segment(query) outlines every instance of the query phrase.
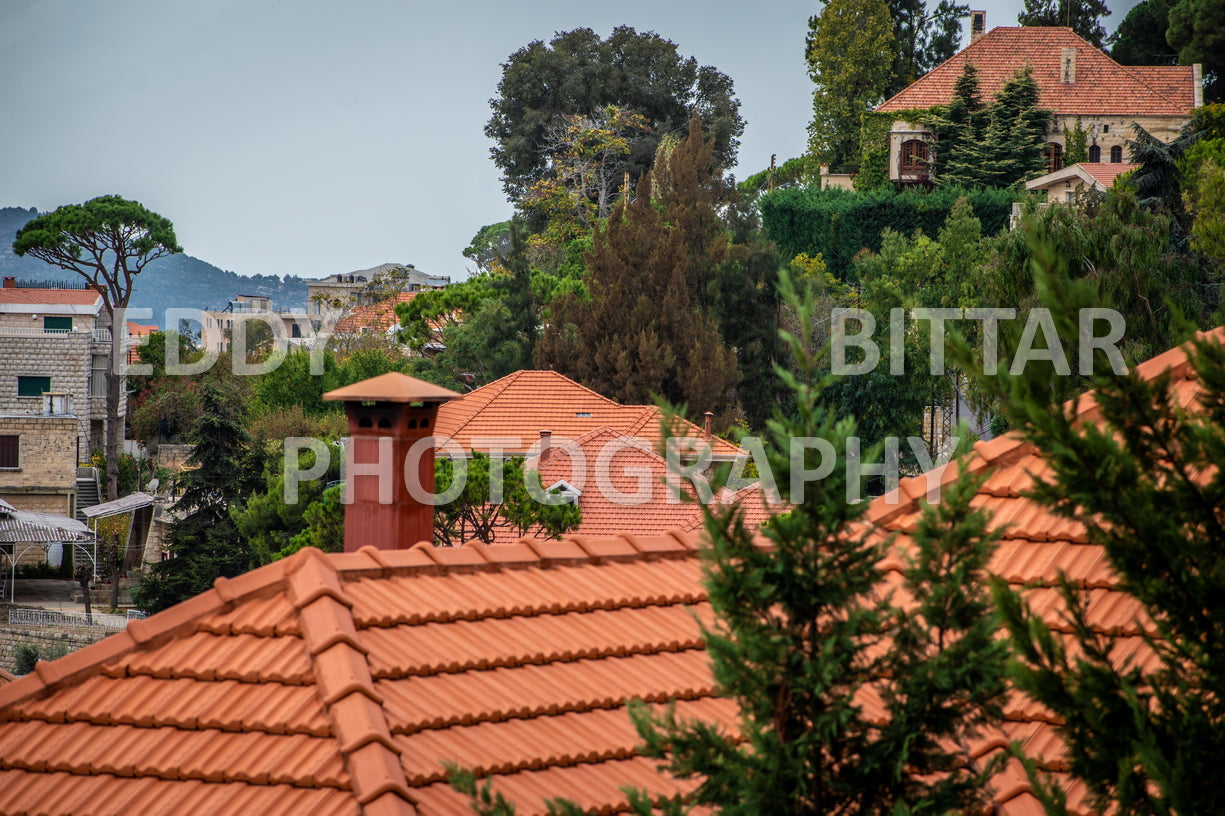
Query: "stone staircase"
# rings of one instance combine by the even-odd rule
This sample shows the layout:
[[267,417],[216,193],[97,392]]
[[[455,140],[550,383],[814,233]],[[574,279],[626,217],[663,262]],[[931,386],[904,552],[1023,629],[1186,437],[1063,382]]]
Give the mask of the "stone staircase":
[[86,518],[83,512],[84,509],[101,503],[101,499],[96,469],[91,467],[78,467],[76,482],[76,503],[77,511],[76,516],[79,521],[86,522]]

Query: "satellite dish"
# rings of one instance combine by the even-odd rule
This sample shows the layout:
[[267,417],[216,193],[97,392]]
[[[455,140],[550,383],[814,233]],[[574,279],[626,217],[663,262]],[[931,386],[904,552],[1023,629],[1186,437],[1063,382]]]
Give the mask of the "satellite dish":
[[57,569],[61,566],[63,558],[64,550],[63,542],[56,541],[49,544],[47,552],[47,561],[50,566]]

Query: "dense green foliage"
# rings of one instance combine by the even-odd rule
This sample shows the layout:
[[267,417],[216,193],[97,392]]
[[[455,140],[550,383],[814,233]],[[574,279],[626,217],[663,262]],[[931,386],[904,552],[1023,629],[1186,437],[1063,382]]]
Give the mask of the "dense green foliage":
[[[710,142],[703,138],[699,121],[693,119],[688,137],[670,152],[666,165],[654,169],[640,181],[633,201],[619,202],[605,227],[595,230],[593,247],[586,257],[587,275],[584,281],[590,300],[569,293],[554,300],[549,323],[537,348],[537,364],[557,370],[622,403],[643,404],[658,397],[702,411],[714,412],[716,428],[728,428],[735,415],[740,374],[734,352],[727,346],[710,314],[711,290],[721,267],[728,261],[728,237],[717,210],[725,192]],[[656,177],[664,177],[663,190],[655,194]]]
[[[1215,759],[1225,751],[1225,697],[1225,577],[1218,557],[1224,544],[1225,481],[1218,465],[1225,454],[1225,349],[1216,341],[1200,341],[1191,355],[1198,405],[1190,406],[1169,373],[1147,380],[1135,372],[1115,377],[1099,353],[1093,379],[1097,419],[1087,423],[1052,396],[1050,368],[1041,364],[1026,366],[1023,373],[991,381],[1022,437],[1045,453],[1053,474],[1033,489],[1033,498],[1061,517],[1084,524],[1088,542],[1103,548],[1120,589],[1138,601],[1147,633],[1137,659],[1120,663],[1118,649],[1137,639],[1092,625],[1087,589],[1060,574],[1055,579],[1068,613],[1058,635],[1000,580],[994,591],[1020,658],[1014,682],[1058,716],[1072,776],[1088,786],[1094,811],[1125,814],[1218,813],[1225,809],[1225,792],[1215,781]],[[1054,244],[1038,239],[1033,254],[1043,259],[1037,276],[1044,303],[1056,316],[1060,339],[1069,348],[1078,339],[1077,309],[1097,303],[1097,296],[1085,282],[1070,283],[1055,261]],[[1053,791],[1048,813],[1064,813],[1061,791]]]
[[853,278],[851,259],[863,249],[880,251],[882,230],[889,229],[907,236],[920,229],[927,235],[938,235],[958,197],[966,196],[986,235],[995,235],[1006,228],[1015,194],[1008,190],[980,190],[966,191],[944,188],[929,192],[918,190],[903,191],[881,190],[863,193],[835,189],[791,188],[777,191],[761,199],[762,220],[770,238],[777,243],[783,259],[790,259],[801,253],[823,256],[830,272],[841,279]]
[[716,69],[680,55],[675,44],[651,32],[638,32],[628,26],[619,26],[604,40],[587,27],[559,33],[547,43],[537,40],[513,53],[504,64],[495,99],[490,100],[493,113],[484,131],[496,143],[491,152],[495,163],[503,172],[503,186],[510,199],[520,201],[530,186],[546,174],[551,156],[546,149],[549,132],[566,114],[592,116],[611,104],[644,117],[651,129],[632,142],[626,164],[633,183],[649,169],[660,140],[670,134],[683,135],[692,114],[702,117],[706,135],[713,140],[716,163],[723,168],[734,166],[740,136],[744,127],[731,79]]
[[829,165],[835,168],[858,160],[861,148],[860,139],[862,121],[865,113],[884,99],[889,86],[894,44],[892,23],[889,7],[885,0],[829,0],[819,14],[810,18],[806,52],[809,74],[816,86],[813,95],[813,118],[809,126],[809,155],[815,163]]
[[[441,546],[455,546],[474,539],[491,545],[498,536],[504,541],[525,536],[556,538],[576,528],[581,521],[581,510],[577,504],[567,502],[547,503],[536,499],[546,491],[537,474],[525,468],[523,457],[510,457],[495,465],[488,454],[473,450],[464,463],[464,484],[455,500],[434,507],[434,540]],[[438,457],[436,464],[435,489],[438,494],[446,493],[456,478],[455,463],[448,457]],[[561,494],[554,492],[551,501]]]
[[179,516],[169,527],[167,545],[172,558],[150,565],[132,591],[133,599],[140,608],[150,613],[160,611],[209,589],[217,577],[234,577],[255,566],[255,558],[249,542],[242,537],[230,514],[230,508],[238,505],[260,485],[263,468],[263,451],[251,445],[242,424],[244,407],[223,384],[210,384],[204,389],[200,413],[196,420],[194,434],[197,442],[187,464],[197,466],[180,477],[185,489],[176,507]]
[[1013,186],[1045,172],[1044,148],[1051,117],[1050,111],[1038,107],[1039,89],[1028,66],[1007,80],[990,103],[984,106],[978,101],[977,80],[972,68],[964,71],[955,88],[955,96],[943,121],[939,121],[936,127],[940,165],[937,183],[954,186],[1003,188]]
[[1018,16],[1018,23],[1023,26],[1068,27],[1097,48],[1104,47],[1105,30],[1100,21],[1102,17],[1107,16],[1111,13],[1103,0],[1025,0],[1024,9]]
[[1175,65],[1178,61],[1177,50],[1170,45],[1166,36],[1169,23],[1169,11],[1176,4],[1176,0],[1144,0],[1131,8],[1109,39],[1111,57],[1117,62],[1124,65]]
[[1168,43],[1177,52],[1179,63],[1185,65],[1202,64],[1204,79],[1204,101],[1208,103],[1225,102],[1225,0],[1179,0],[1170,9],[1168,15],[1169,26],[1166,35]]
[[891,72],[891,79],[885,95],[892,96],[956,53],[960,39],[962,19],[969,15],[970,5],[949,0],[939,0],[931,10],[924,0],[889,0],[889,7],[893,25],[894,60]]

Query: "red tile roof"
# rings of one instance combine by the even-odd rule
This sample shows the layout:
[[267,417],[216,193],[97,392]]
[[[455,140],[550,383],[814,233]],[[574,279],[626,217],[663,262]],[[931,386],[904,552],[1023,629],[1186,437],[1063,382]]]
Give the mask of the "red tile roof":
[[[158,812],[294,814],[467,814],[469,804],[446,785],[442,762],[448,759],[486,775],[527,814],[543,813],[542,799],[563,796],[604,813],[624,809],[626,783],[663,794],[688,789],[637,755],[626,700],[678,701],[678,715],[736,726],[733,704],[717,697],[698,628],[712,614],[700,581],[699,532],[656,536],[586,537],[447,549],[421,544],[408,550],[325,555],[310,549],[232,580],[220,579],[212,590],[60,660],[38,664],[34,673],[0,688],[0,813],[108,814]],[[1090,592],[1089,623],[1115,639],[1118,658],[1152,661],[1141,635],[1154,633],[1135,600],[1119,591],[1102,550],[1088,544],[1083,525],[1055,517],[1020,494],[1047,467],[1034,449],[1012,435],[976,445],[974,456],[902,483],[896,492],[872,502],[866,518],[905,551],[918,518],[920,498],[964,467],[992,471],[976,501],[1005,533],[990,569],[1024,592],[1031,606],[1057,631],[1066,631],[1052,577],[1058,569]],[[1063,782],[1073,814],[1087,814],[1083,787],[1067,782],[1061,744],[1048,712],[1018,693],[1007,707],[1005,720],[967,749],[976,758],[1016,740]],[[995,812],[1008,816],[1040,812],[1014,762],[994,780]],[[1140,366],[1146,378],[1168,369],[1186,405],[1198,392],[1181,348]],[[895,580],[903,562],[893,555],[880,564],[886,581]],[[1096,415],[1091,397],[1075,404],[1085,419]]]
[[143,325],[130,321],[126,321],[125,325],[129,336],[147,336],[160,330],[158,326],[154,325]]
[[[660,446],[662,414],[656,406],[631,406],[621,405],[554,371],[521,370],[482,387],[440,408],[436,426],[438,435],[453,438],[465,449],[474,449],[474,440],[501,438],[519,440],[517,445],[505,449],[511,453],[526,453],[539,442],[540,430],[550,431],[556,443],[577,438],[597,428],[608,427],[628,436],[644,437],[655,447]],[[719,459],[735,457],[737,446],[716,437],[709,440],[714,454]],[[702,429],[685,421],[673,431],[678,436],[702,437]]]
[[20,304],[41,305],[45,304],[64,305],[84,305],[89,306],[101,304],[101,295],[94,289],[70,289],[3,287],[0,291],[0,304]]
[[1096,163],[1082,162],[1075,165],[1082,168],[1091,176],[1106,188],[1112,187],[1116,178],[1137,168],[1140,165],[1124,163]]
[[[700,528],[703,522],[701,506],[694,501],[681,501],[667,481],[669,470],[667,460],[654,450],[650,441],[641,437],[632,437],[605,427],[596,429],[564,444],[552,446],[542,465],[536,456],[525,464],[539,472],[541,485],[547,488],[562,480],[579,491],[582,520],[574,534],[579,536],[658,535],[673,530],[692,531]],[[755,530],[772,515],[759,488],[749,485],[735,494],[726,492],[711,496],[713,503],[736,504],[743,509],[747,523]],[[697,495],[692,480],[672,479],[691,498]],[[772,512],[780,512],[786,508],[780,505]]]
[[[1194,70],[1189,66],[1154,66],[1136,67],[1120,65],[1067,28],[1021,27],[996,27],[876,108],[883,112],[928,108],[949,103],[954,87],[967,61],[977,68],[980,94],[984,101],[991,99],[1009,77],[1026,65],[1032,66],[1039,89],[1039,105],[1061,115],[1189,116],[1195,105]],[[1076,48],[1075,83],[1060,82],[1063,48]]]
[[419,292],[401,292],[392,297],[375,304],[354,307],[349,314],[338,322],[333,330],[334,333],[359,333],[363,331],[383,333],[398,325],[398,317],[395,312],[395,306],[400,303],[409,303]]

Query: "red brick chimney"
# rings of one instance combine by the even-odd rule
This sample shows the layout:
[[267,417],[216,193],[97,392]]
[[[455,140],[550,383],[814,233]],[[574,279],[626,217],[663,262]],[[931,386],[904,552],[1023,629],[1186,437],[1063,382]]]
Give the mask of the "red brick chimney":
[[704,415],[705,418],[703,434],[703,439],[707,441],[711,440],[712,436],[712,425],[713,413],[710,411],[706,411]]
[[[419,502],[410,495],[405,478],[406,456],[415,442],[433,435],[438,408],[441,403],[462,396],[456,392],[398,373],[392,372],[328,392],[322,397],[326,400],[344,402],[349,424],[350,440],[347,450],[345,532],[345,552],[354,552],[366,544],[381,549],[406,549],[421,541],[432,541],[433,506]],[[408,476],[426,493],[434,493],[434,452],[432,446],[417,457],[417,472]]]
[[3,288],[17,288],[16,281],[16,277],[6,276],[3,279]]

